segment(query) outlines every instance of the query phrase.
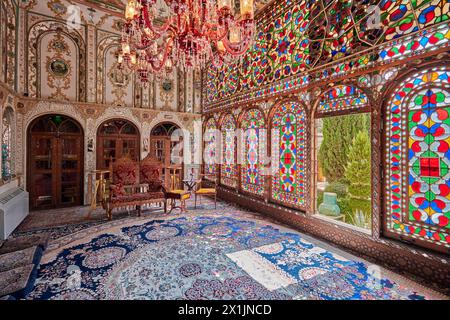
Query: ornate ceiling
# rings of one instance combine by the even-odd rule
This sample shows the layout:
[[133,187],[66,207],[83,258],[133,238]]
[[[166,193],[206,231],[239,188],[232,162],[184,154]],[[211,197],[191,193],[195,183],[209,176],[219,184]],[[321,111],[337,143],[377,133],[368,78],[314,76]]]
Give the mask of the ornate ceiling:
[[101,9],[109,11],[120,14],[122,14],[125,8],[125,6],[127,2],[126,0],[73,0],[76,2],[82,3],[92,7],[94,8]]

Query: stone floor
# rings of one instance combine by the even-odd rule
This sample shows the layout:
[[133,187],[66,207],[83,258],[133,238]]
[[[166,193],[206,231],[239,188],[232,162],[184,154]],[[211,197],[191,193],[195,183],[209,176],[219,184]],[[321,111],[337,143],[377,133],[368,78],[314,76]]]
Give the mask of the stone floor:
[[114,213],[114,221],[107,221],[104,211],[98,208],[91,215],[88,207],[32,212],[13,236],[49,233],[52,239],[42,261],[35,287],[27,299],[447,299],[447,297],[410,279],[281,225],[258,214],[247,211],[225,202],[219,202],[216,210],[211,200],[205,199],[195,210],[192,202],[188,202],[188,214],[164,214],[160,208],[150,208],[139,218],[133,210]]

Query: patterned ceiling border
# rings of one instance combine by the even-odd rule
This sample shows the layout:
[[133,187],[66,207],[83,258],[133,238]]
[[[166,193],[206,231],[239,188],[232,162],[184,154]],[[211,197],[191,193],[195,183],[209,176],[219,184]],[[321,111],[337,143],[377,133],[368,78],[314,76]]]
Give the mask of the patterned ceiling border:
[[[306,90],[311,87],[316,86],[323,82],[335,81],[349,75],[355,76],[359,73],[368,73],[369,70],[388,65],[399,64],[404,63],[406,58],[411,58],[425,54],[435,54],[439,51],[446,51],[450,45],[450,22],[445,22],[438,25],[432,26],[414,34],[398,38],[372,48],[357,53],[345,58],[311,70],[302,74],[298,75],[259,87],[249,91],[237,94],[235,96],[216,102],[204,104],[203,112],[211,112],[228,108],[240,104],[252,102],[277,96],[281,94],[288,94]],[[203,96],[205,101],[207,85],[203,84]]]

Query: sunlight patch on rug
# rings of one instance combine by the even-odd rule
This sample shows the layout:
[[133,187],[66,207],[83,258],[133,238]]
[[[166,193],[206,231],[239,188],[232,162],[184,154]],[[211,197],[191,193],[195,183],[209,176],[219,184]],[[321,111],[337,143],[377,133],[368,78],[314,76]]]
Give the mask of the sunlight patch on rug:
[[296,280],[268,261],[264,259],[258,254],[250,250],[246,250],[238,252],[227,254],[227,256],[255,280],[269,290],[272,291],[297,283]]
[[327,250],[300,238],[296,238],[247,250],[232,253],[226,255],[255,280],[269,290],[275,290],[298,284],[306,292],[310,292],[311,296],[317,296],[321,299],[396,299],[434,299],[439,298],[433,291],[393,274],[378,266],[357,260],[349,260],[340,255]]

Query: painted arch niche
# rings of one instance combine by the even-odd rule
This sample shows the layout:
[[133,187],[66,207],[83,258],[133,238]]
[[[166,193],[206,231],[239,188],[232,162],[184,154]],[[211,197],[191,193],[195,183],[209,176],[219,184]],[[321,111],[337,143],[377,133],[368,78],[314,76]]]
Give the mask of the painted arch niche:
[[300,103],[294,102],[284,102],[276,108],[272,118],[272,137],[271,141],[272,145],[272,166],[271,197],[272,201],[288,206],[307,210],[307,204],[308,191],[306,179],[307,137],[306,113],[304,108]]
[[68,101],[66,100],[86,101],[86,47],[83,35],[75,30],[71,30],[63,23],[59,21],[42,21],[36,23],[30,27],[27,40],[28,42],[27,57],[28,61],[27,72],[27,83],[28,93],[30,97],[40,97]]
[[17,28],[16,23],[16,4],[11,0],[2,0],[0,3],[0,80],[9,86],[7,87],[13,88],[16,80],[15,70],[16,64],[15,65],[16,53],[16,34]]
[[39,77],[38,81],[39,85],[38,89],[39,93],[38,97],[67,101],[78,101],[79,85],[77,69],[79,70],[78,62],[79,50],[76,42],[66,34],[59,32],[49,32],[43,34],[39,41],[40,45],[39,60]]
[[117,56],[118,57],[120,46],[120,37],[112,36],[104,39],[99,43],[98,50],[98,66],[97,77],[98,81],[97,88],[97,101],[100,103],[117,106],[129,106],[133,105],[133,76],[118,68]]
[[264,195],[265,188],[264,177],[264,157],[266,154],[266,123],[264,113],[258,109],[251,109],[244,112],[241,122],[241,128],[243,132],[241,145],[242,147],[241,187],[243,191],[260,196]]
[[386,170],[385,174],[386,210],[384,229],[386,235],[398,238],[411,240],[420,245],[446,252],[450,247],[449,221],[450,217],[450,152],[449,148],[450,140],[450,69],[434,68],[421,71],[409,77],[396,88],[392,97],[387,106],[386,137]]

